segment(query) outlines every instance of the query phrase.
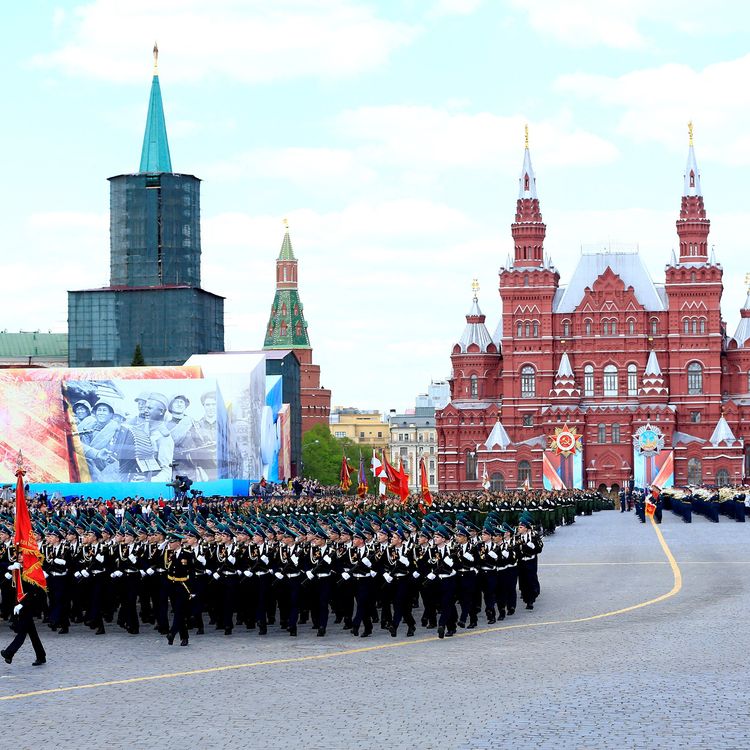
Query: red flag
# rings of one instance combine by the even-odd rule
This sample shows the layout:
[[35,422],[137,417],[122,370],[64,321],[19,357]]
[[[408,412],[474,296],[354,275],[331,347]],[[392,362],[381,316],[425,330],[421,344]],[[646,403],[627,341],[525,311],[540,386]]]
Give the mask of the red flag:
[[357,494],[361,499],[365,496],[367,492],[367,480],[365,472],[364,459],[360,453],[360,461],[358,475],[358,481]]
[[420,458],[420,474],[421,492],[424,503],[428,506],[432,506],[432,499],[427,478],[427,473],[424,458]]
[[387,489],[391,492],[399,496],[404,503],[409,494],[408,483],[409,476],[404,472],[402,462],[397,470],[391,465],[386,456],[385,451],[382,454],[387,482]]
[[350,468],[345,455],[342,455],[342,462],[340,472],[340,486],[343,491],[347,492],[351,486]]
[[43,557],[33,534],[30,517],[25,497],[23,477],[25,473],[21,465],[22,456],[19,452],[17,475],[15,529],[14,541],[22,566],[22,571],[16,570],[17,599],[19,603],[24,599],[23,582],[38,586],[46,591],[47,587],[45,575],[42,568]]

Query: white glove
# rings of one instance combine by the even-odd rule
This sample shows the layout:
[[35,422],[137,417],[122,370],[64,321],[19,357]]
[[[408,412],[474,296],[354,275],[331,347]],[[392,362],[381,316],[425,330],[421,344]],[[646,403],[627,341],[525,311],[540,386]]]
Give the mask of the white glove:
[[211,576],[212,575],[212,571],[210,569],[206,569],[206,571],[205,571],[207,575]]
[[263,563],[267,565],[269,561],[269,559],[265,554],[260,557],[260,558]]
[[146,574],[150,576],[153,575],[154,575],[155,572],[153,568],[152,567],[148,567],[150,568],[146,569]]
[[508,558],[510,556],[508,550],[504,550],[502,551],[502,555],[504,558]]
[[12,580],[12,575],[10,572],[6,572],[5,574],[5,578],[8,580]]
[[243,571],[243,573],[247,578],[252,577],[253,573],[253,572],[249,570],[247,570]]
[[474,557],[473,554],[469,553],[465,553],[464,555],[465,559],[470,560],[468,561],[472,562],[474,561]]
[[409,564],[409,560],[405,556],[401,555],[400,554],[398,560],[404,565],[408,566]]
[[104,556],[101,554],[97,554],[95,557],[96,560],[100,563],[104,563]]
[[345,580],[349,580],[351,577],[349,573],[347,572],[342,572],[342,579]]
[[81,577],[81,572],[77,571],[74,574],[74,578],[78,579],[79,578]]
[[146,576],[146,574],[144,570],[140,570],[137,572],[139,572],[142,578]]
[[14,563],[8,566],[8,570],[20,570],[23,568],[22,567],[21,563],[17,562]]
[[111,575],[112,578],[118,578],[122,576],[123,575],[121,571],[114,571]]
[[377,574],[375,570],[371,570],[369,573],[370,578],[371,577],[375,577]]
[[497,560],[497,555],[493,550],[489,550],[491,551],[488,551],[488,555],[493,559]]
[[294,554],[290,556],[293,563],[295,566],[298,565],[299,561],[298,555]]
[[386,582],[390,583],[393,581],[393,577],[389,574],[387,573],[383,573],[383,576],[386,581]]
[[59,565],[64,565],[66,564],[66,560],[58,557],[59,558],[54,558],[54,562]]
[[426,576],[428,580],[433,581],[431,580],[435,580],[436,576],[434,573],[431,572]]
[[230,555],[227,559],[233,565],[234,565],[236,561],[236,557],[234,555]]
[[370,560],[366,557],[362,559],[362,564],[364,564],[367,568],[371,568],[372,566],[372,562],[371,564]]
[[203,555],[197,555],[196,558],[199,563],[203,565],[207,564],[206,563],[206,557]]
[[312,572],[310,571],[306,571],[306,576],[307,576],[309,580],[313,580],[314,576]]
[[19,615],[24,605],[20,604],[16,604],[13,610],[13,614],[15,615]]
[[128,557],[129,561],[133,564],[135,564],[137,563],[137,559],[135,555],[134,554],[130,554]]
[[324,554],[323,559],[326,563],[327,564],[331,565],[331,558],[329,555],[325,555]]
[[213,578],[216,580],[219,580],[220,578],[220,576],[218,572],[217,572],[213,574]]
[[452,557],[448,556],[445,558],[445,562],[449,567],[453,567],[454,563]]
[[420,576],[419,572],[417,571],[412,572],[413,578],[418,579]]
[[528,542],[526,546],[530,548],[531,549],[535,549],[535,544],[532,542]]
[[89,573],[87,570],[82,570],[80,573],[81,576],[85,578],[88,578],[90,574]]
[[284,579],[284,575],[280,572],[276,571],[274,574],[277,579],[282,580]]

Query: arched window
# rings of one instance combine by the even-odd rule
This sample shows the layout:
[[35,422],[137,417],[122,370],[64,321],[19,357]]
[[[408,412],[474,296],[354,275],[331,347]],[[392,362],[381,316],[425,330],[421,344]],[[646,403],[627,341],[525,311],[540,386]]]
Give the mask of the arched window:
[[635,333],[635,322],[632,318],[628,320],[628,333],[631,335]]
[[652,336],[657,335],[658,331],[658,319],[653,317],[650,321],[650,332]]
[[521,398],[530,398],[535,396],[535,369],[530,365],[526,365],[521,368]]
[[530,337],[531,331],[530,322],[527,321],[525,324],[525,337]]
[[692,320],[691,318],[691,324],[692,334],[697,334],[698,330],[698,323],[697,318],[693,318]]
[[617,335],[617,320],[613,319],[610,322],[610,329],[611,335]]
[[478,379],[477,375],[473,374],[470,378],[470,397],[473,399],[478,399],[479,395],[478,390]]
[[570,321],[566,320],[564,321],[563,322],[563,336],[568,337],[570,334]]
[[688,460],[687,467],[687,480],[689,485],[701,485],[703,481],[702,472],[702,463],[700,459],[696,458],[692,458]]
[[477,480],[477,460],[476,453],[472,451],[467,451],[465,458],[465,462],[466,480]]
[[616,397],[618,394],[618,370],[616,366],[611,364],[604,367],[604,396],[611,397]]
[[585,334],[589,336],[591,335],[592,325],[591,320],[587,319],[584,324],[585,332]]
[[716,486],[722,487],[729,486],[730,482],[730,478],[729,471],[725,468],[719,468],[716,473]]
[[[691,169],[689,175],[689,183],[691,188],[695,188],[695,175],[694,170]],[[528,179],[528,174],[527,176],[527,181]]]
[[606,443],[606,424],[602,423],[598,425],[597,432],[597,443]]
[[688,382],[688,395],[699,395],[703,393],[703,368],[701,364],[697,362],[691,362],[688,366],[687,370]]
[[614,423],[611,427],[611,442],[614,444],[620,444],[620,423]]
[[537,321],[533,321],[533,337],[539,337],[539,322]]
[[523,324],[520,320],[519,322],[518,320],[516,328],[517,338],[521,338],[523,334]]
[[504,476],[501,472],[496,472],[491,475],[490,480],[490,491],[505,491],[505,481]]
[[531,482],[531,467],[529,461],[523,460],[518,463],[518,485],[520,486],[527,482]]
[[685,335],[689,334],[690,330],[689,318],[684,318],[683,321],[683,331]]
[[282,303],[281,313],[282,317],[285,317],[287,314],[287,308],[285,303]]
[[526,274],[524,276],[524,286],[529,286],[529,276],[530,275]]
[[699,331],[701,334],[705,334],[706,330],[706,322],[705,318],[700,318],[699,321]]
[[691,283],[696,283],[697,277],[697,275],[695,271],[692,271],[690,275],[690,279]]
[[633,362],[627,366],[627,382],[628,396],[637,396],[638,388],[638,382],[637,367]]
[[584,367],[584,396],[590,397],[594,396],[594,369],[592,365],[589,364]]
[[609,321],[605,319],[602,323],[602,335],[604,336],[608,336],[609,334]]

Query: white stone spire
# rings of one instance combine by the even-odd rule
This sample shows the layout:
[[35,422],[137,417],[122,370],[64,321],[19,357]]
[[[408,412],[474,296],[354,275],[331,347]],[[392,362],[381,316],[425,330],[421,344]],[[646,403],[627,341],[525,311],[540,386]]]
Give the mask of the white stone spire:
[[728,446],[734,445],[736,438],[733,433],[723,414],[722,414],[709,440],[712,445],[717,446],[723,442]]
[[749,291],[744,306],[740,312],[741,316],[739,324],[733,337],[739,348],[744,348],[745,344],[750,338],[750,289]]
[[504,451],[512,442],[506,430],[499,419],[498,419],[484,445],[490,451],[497,447]]
[[700,181],[700,175],[695,155],[693,144],[693,129],[692,122],[688,123],[689,135],[689,149],[687,163],[684,178],[684,187],[683,196],[702,196]]
[[651,376],[655,376],[659,377],[662,376],[662,373],[655,350],[652,349],[649,354],[648,360],[644,371],[644,375]]
[[519,181],[519,199],[537,199],[536,184],[536,180],[531,161],[528,140],[528,124],[525,127],[525,147],[523,164]]
[[557,379],[568,378],[573,378],[574,376],[567,352],[563,352],[557,372],[556,377]]

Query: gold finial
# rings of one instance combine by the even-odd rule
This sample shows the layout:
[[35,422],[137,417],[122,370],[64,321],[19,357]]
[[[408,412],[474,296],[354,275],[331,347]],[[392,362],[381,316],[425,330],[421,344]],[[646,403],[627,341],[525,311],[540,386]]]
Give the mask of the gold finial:
[[158,75],[158,58],[159,52],[157,43],[155,42],[153,49],[154,66],[153,71],[154,69],[154,75]]
[[689,144],[689,146],[693,147],[693,125],[692,120],[688,122]]
[[16,460],[16,464],[17,468],[23,468],[24,461],[23,459],[22,450],[19,449],[19,451]]
[[289,226],[289,223],[287,218],[286,217],[283,219],[283,223],[284,225],[286,230],[288,230]]
[[472,281],[472,289],[474,298],[476,301],[480,286],[478,281],[475,277]]
[[527,149],[528,151],[529,145],[529,129],[528,124],[525,124],[524,128],[525,138],[525,149]]

